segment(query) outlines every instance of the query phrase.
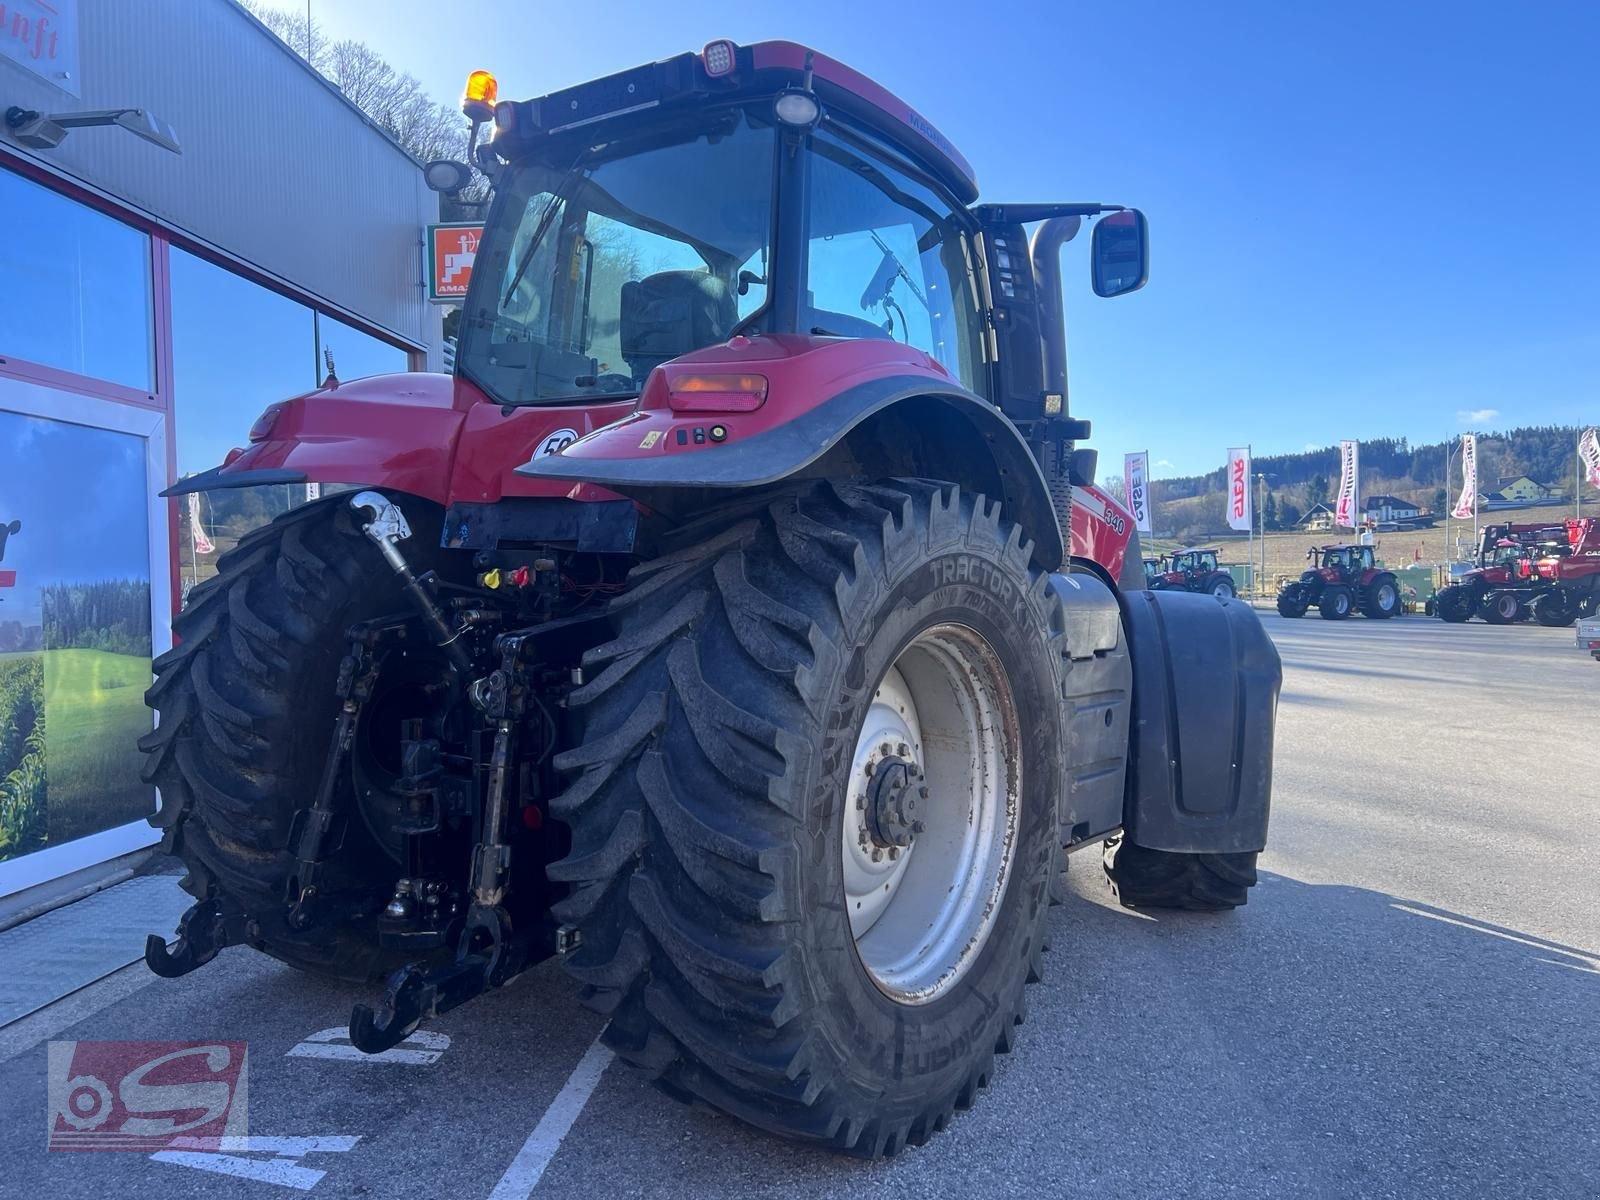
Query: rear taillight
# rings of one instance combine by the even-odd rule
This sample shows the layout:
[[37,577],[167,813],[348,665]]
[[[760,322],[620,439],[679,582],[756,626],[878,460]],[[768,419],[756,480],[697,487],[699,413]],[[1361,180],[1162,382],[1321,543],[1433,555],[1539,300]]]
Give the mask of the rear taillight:
[[748,412],[761,407],[767,397],[768,381],[764,376],[752,374],[692,374],[669,378],[668,391],[670,408],[676,412]]
[[736,60],[735,54],[736,48],[732,41],[723,39],[710,42],[705,45],[701,55],[703,66],[708,76],[715,78],[731,74],[735,68]]

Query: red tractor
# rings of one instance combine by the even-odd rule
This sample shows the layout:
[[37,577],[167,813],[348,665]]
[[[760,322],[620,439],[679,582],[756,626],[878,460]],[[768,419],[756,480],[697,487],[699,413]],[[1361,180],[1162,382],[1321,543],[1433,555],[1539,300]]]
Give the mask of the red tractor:
[[1146,560],[1149,587],[1154,590],[1179,590],[1211,594],[1219,599],[1233,599],[1237,592],[1231,575],[1218,566],[1218,548],[1190,548],[1175,552],[1169,558],[1163,557],[1154,571],[1150,571],[1150,560]]
[[1377,565],[1373,546],[1335,544],[1312,548],[1307,555],[1315,564],[1298,579],[1284,586],[1277,598],[1277,609],[1283,617],[1300,618],[1312,607],[1316,607],[1321,617],[1328,620],[1344,620],[1357,610],[1372,619],[1386,619],[1402,613],[1402,599],[1395,575]]
[[874,1157],[926,1139],[973,1102],[1023,1021],[1023,987],[1037,978],[1062,851],[1114,840],[1103,861],[1123,904],[1217,910],[1243,904],[1265,842],[1279,657],[1248,606],[1143,589],[1132,518],[1095,487],[1087,424],[1067,412],[1060,248],[1092,217],[1091,285],[1103,297],[1137,290],[1148,273],[1144,216],[1098,203],[981,204],[970,166],[924,117],[849,67],[791,43],[715,44],[534,100],[496,103],[478,76],[463,107],[495,132],[475,153],[495,188],[462,317],[454,376],[398,375],[334,385],[268,408],[239,453],[168,491],[357,481],[248,535],[190,595],[147,697],[161,719],[143,743],[168,850],[183,857],[194,902],[172,947],[152,938],[147,963],[171,977],[243,944],[315,973],[388,982],[382,1005],[353,1010],[350,1039],[370,1053],[554,954],[607,1019],[606,1044],[678,1098],[698,1097],[767,1130]]
[[1590,517],[1556,524],[1497,524],[1482,528],[1476,566],[1434,596],[1434,612],[1445,621],[1459,624],[1476,615],[1493,624],[1509,624],[1531,617],[1546,626],[1569,626],[1577,617],[1592,615],[1600,598],[1600,527]]

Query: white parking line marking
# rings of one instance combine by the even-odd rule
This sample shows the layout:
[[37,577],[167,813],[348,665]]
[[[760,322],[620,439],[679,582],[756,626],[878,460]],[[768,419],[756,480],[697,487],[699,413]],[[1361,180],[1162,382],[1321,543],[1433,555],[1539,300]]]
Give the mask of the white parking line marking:
[[526,1200],[540,1181],[542,1175],[581,1112],[614,1055],[597,1039],[588,1049],[491,1193],[489,1200]]
[[[310,1153],[348,1152],[359,1142],[360,1136],[334,1135],[315,1137],[225,1137],[218,1139],[197,1139],[175,1138],[171,1144],[179,1147],[191,1145],[199,1148],[161,1151],[151,1155],[152,1160],[309,1191],[326,1175],[327,1171],[300,1166],[298,1159]],[[246,1158],[242,1154],[273,1155],[269,1158]]]
[[377,1054],[366,1054],[349,1043],[348,1028],[334,1027],[313,1033],[286,1052],[286,1056],[318,1058],[341,1061],[414,1065],[429,1065],[438,1060],[450,1044],[449,1036],[433,1031],[419,1030],[411,1034],[397,1046]]
[[1409,914],[1426,918],[1549,952],[1553,951],[1569,955],[1587,964],[1600,965],[1600,960],[1584,952],[1569,950],[1551,943],[1518,936],[1468,920],[1463,920],[1409,906],[1401,903],[1391,902],[1390,907]]

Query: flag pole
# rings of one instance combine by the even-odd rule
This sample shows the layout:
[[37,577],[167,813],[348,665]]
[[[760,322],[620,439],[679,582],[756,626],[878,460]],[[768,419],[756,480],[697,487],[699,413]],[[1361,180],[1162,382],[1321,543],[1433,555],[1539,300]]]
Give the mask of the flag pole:
[[1581,450],[1583,432],[1581,428],[1577,432],[1577,442],[1575,448],[1575,519],[1581,520],[1582,455]]
[[1444,523],[1445,540],[1444,549],[1444,584],[1449,585],[1451,575],[1450,566],[1453,561],[1450,538],[1451,497],[1453,490],[1453,482],[1451,469],[1453,460],[1454,446],[1450,444],[1447,448],[1447,455],[1444,490],[1445,494]]
[[[1251,576],[1251,595],[1253,600],[1259,598],[1258,585],[1257,581],[1254,577],[1255,569],[1255,513],[1252,517],[1247,534]],[[1253,469],[1253,447],[1248,443],[1246,449],[1248,462]],[[1249,485],[1248,477],[1245,482],[1247,490]]]

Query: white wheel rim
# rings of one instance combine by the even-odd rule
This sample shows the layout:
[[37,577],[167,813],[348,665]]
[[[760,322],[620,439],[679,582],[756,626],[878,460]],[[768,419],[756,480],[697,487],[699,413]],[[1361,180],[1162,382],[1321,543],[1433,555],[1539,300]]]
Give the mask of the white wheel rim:
[[1395,590],[1391,585],[1385,584],[1380,586],[1378,593],[1378,599],[1379,607],[1383,609],[1388,609],[1394,604],[1396,596]]
[[[964,626],[940,625],[922,632],[902,651],[879,683],[858,737],[845,799],[842,846],[845,899],[858,957],[876,986],[894,1000],[908,1004],[928,1003],[952,988],[981,953],[997,917],[1013,863],[1021,783],[1019,722],[1003,667],[984,637]],[[900,776],[911,780],[904,796],[915,803],[914,818],[923,825],[903,848],[884,839],[883,781],[875,789],[873,776],[886,769]]]

